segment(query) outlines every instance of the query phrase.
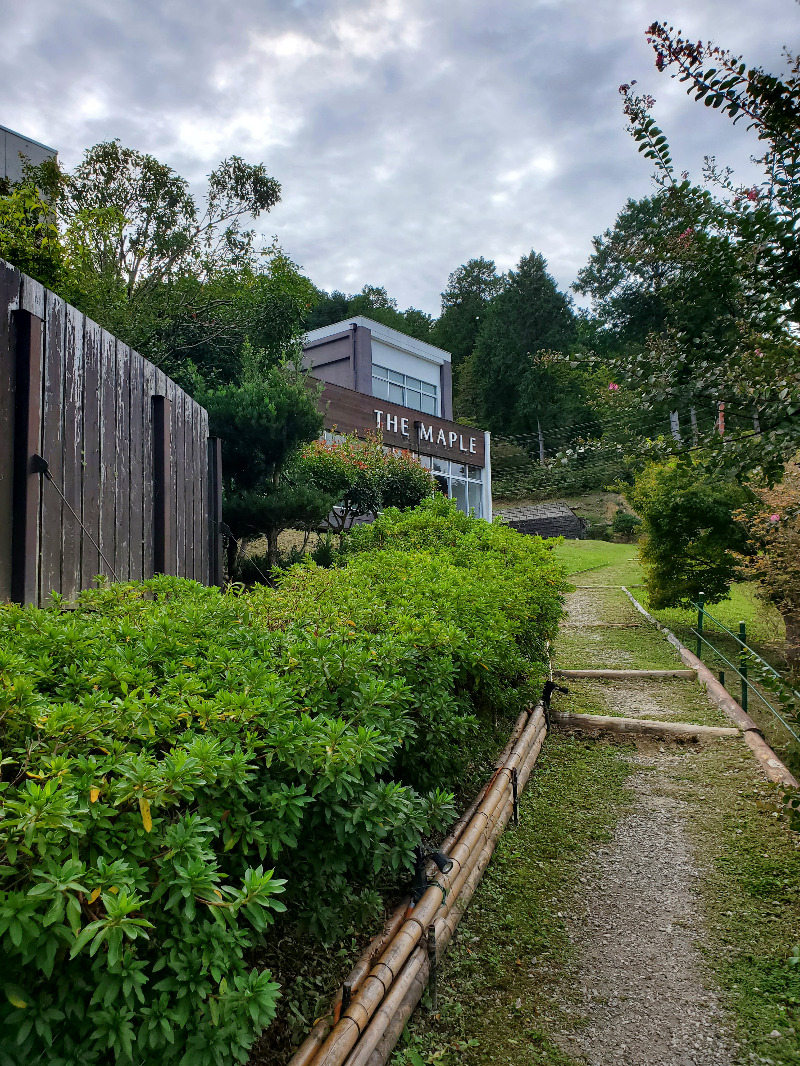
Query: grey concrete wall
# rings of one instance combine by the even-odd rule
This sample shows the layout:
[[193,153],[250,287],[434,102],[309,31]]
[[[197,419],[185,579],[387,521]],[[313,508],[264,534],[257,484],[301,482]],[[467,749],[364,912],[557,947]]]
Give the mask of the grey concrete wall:
[[21,155],[27,157],[27,161],[34,165],[38,165],[48,159],[53,159],[57,157],[56,150],[40,144],[0,125],[0,177],[5,177],[17,183],[23,176]]

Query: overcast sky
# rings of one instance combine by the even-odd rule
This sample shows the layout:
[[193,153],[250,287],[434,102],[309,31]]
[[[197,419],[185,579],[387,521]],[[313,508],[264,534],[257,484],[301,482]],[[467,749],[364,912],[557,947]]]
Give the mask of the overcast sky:
[[687,98],[681,85],[656,72],[643,32],[653,19],[666,19],[692,36],[714,40],[773,70],[781,69],[781,46],[800,48],[800,7],[790,0],[319,0],[1,0],[0,123],[56,148],[67,168],[77,163],[85,147],[109,137],[155,155],[202,189],[204,176],[221,158],[234,153],[265,165],[283,186],[283,201],[258,224],[268,238],[273,234],[318,286],[354,292],[366,283],[385,286],[399,301],[436,314],[448,273],[471,257],[485,255],[505,270],[533,248],[545,256],[558,283],[567,288],[590,253],[590,238],[610,226],[626,198],[648,194],[651,170],[626,132],[618,86],[632,80],[657,98],[655,117],[670,138],[677,167],[698,176],[704,154],[713,153],[745,179],[754,144],[744,129]]

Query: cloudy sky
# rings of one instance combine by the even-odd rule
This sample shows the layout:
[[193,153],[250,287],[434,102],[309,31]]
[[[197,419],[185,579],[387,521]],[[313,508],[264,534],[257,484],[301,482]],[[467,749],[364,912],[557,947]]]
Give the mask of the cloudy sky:
[[448,273],[470,257],[485,255],[505,270],[533,248],[544,255],[559,285],[567,287],[589,254],[591,236],[610,226],[626,198],[648,193],[651,169],[626,133],[618,87],[631,79],[657,98],[656,118],[670,137],[676,165],[698,175],[704,154],[714,153],[746,179],[754,145],[744,129],[688,99],[681,86],[655,71],[643,31],[653,19],[667,20],[693,37],[712,38],[755,62],[778,70],[782,45],[800,49],[800,6],[788,0],[235,0],[0,0],[3,52],[0,68],[0,123],[57,148],[66,167],[74,166],[86,146],[111,137],[165,160],[201,190],[205,174],[222,158],[233,153],[264,163],[283,186],[283,201],[260,223],[321,287],[357,291],[366,283],[386,286],[399,302],[436,313]]

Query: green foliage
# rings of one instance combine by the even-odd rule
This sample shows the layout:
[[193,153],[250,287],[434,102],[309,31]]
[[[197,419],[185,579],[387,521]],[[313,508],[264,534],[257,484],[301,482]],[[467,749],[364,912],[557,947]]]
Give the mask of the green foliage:
[[396,330],[424,341],[435,343],[431,335],[433,324],[431,316],[420,310],[410,307],[400,313],[396,299],[389,296],[385,288],[365,285],[359,294],[349,295],[336,291],[329,294],[318,291],[316,301],[306,317],[305,328],[311,330],[351,317],[362,316],[370,318]]
[[396,879],[411,863],[419,837],[444,828],[454,813],[448,792],[466,756],[463,743],[501,703],[513,711],[545,676],[545,644],[556,632],[564,583],[562,569],[541,541],[464,516],[441,497],[412,512],[387,511],[372,528],[355,530],[340,566],[327,570],[308,563],[283,574],[276,587],[229,593],[166,577],[83,593],[74,611],[0,606],[0,729],[4,804],[0,832],[5,858],[0,905],[2,952],[14,981],[0,1007],[4,1062],[136,1063],[208,1066],[244,1061],[255,1037],[273,1016],[278,990],[268,970],[253,968],[252,953],[283,907],[327,942],[375,903],[376,877]]
[[[699,228],[693,224],[683,234],[686,252],[696,245],[705,252],[696,265],[687,261],[687,281],[696,273],[714,283],[721,280],[729,298],[720,315],[711,305],[707,320],[692,325],[679,321],[648,341],[648,350],[622,359],[620,368],[647,403],[702,397],[725,402],[735,429],[725,440],[706,431],[707,464],[733,470],[738,476],[763,472],[772,483],[780,479],[784,463],[795,455],[800,440],[797,325],[800,320],[800,261],[795,240],[800,219],[800,78],[797,57],[786,51],[787,70],[780,76],[746,65],[740,57],[712,44],[690,41],[671,27],[655,22],[646,31],[660,71],[671,69],[695,99],[727,115],[735,123],[744,118],[763,146],[761,183],[750,187],[735,184],[731,170],[717,167],[712,156],[704,174],[717,196],[692,188],[686,173],[676,180],[666,139],[649,114],[655,100],[631,95],[631,85],[621,86],[632,135],[658,167],[657,180],[671,197],[700,205]],[[701,288],[689,293],[688,307],[697,306]],[[701,239],[710,233],[714,237],[703,250]]]
[[328,519],[333,529],[338,532],[347,529],[355,518],[375,513],[385,507],[404,508],[414,507],[435,491],[435,483],[430,473],[410,453],[386,451],[378,436],[363,441],[352,434],[333,441],[316,441],[306,447],[290,473],[294,481],[322,494],[336,504]]
[[575,420],[575,414],[583,405],[575,374],[552,359],[551,351],[569,351],[576,341],[577,333],[569,298],[558,291],[542,256],[532,253],[522,258],[516,270],[509,272],[506,285],[488,306],[474,350],[465,363],[460,376],[459,407],[463,413],[497,432],[525,433],[537,429],[537,420],[546,428]]
[[305,374],[293,363],[270,367],[267,353],[255,350],[248,344],[243,352],[244,379],[241,385],[230,385],[200,393],[199,400],[208,409],[210,432],[223,439],[224,516],[236,537],[265,534],[268,540],[267,573],[275,561],[278,534],[284,529],[311,527],[323,519],[335,501],[320,488],[307,482],[297,484],[283,477],[285,469],[302,445],[313,439],[322,431],[323,419],[316,406],[316,394],[309,385]]
[[0,257],[52,288],[59,286],[65,271],[65,252],[57,225],[53,217],[52,210],[34,181],[29,178],[13,188],[0,189]]
[[725,598],[738,571],[737,554],[747,550],[747,531],[736,521],[735,513],[750,502],[750,493],[733,481],[711,477],[696,467],[673,463],[650,464],[636,479],[626,496],[634,510],[641,516],[643,535],[639,543],[640,555],[646,569],[646,587],[650,605],[655,609],[690,604],[702,591],[709,605]]
[[489,303],[504,288],[505,278],[497,273],[494,261],[481,257],[468,261],[450,274],[447,287],[442,293],[442,312],[433,329],[433,343],[451,353],[454,376],[473,351]]
[[636,515],[630,513],[620,508],[615,513],[611,525],[612,533],[622,536],[627,537],[633,536],[638,531],[642,524],[641,519]]

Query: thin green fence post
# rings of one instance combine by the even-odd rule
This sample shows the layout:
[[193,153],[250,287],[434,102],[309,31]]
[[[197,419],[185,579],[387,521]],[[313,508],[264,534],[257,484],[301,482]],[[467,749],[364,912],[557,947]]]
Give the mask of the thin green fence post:
[[702,659],[702,640],[704,612],[704,595],[702,592],[698,594],[698,618],[697,631],[698,635],[697,642],[697,655],[698,659]]
[[741,706],[746,712],[748,708],[748,659],[746,641],[746,625],[744,621],[740,621],[739,626],[739,637],[743,646],[740,651],[741,694]]

